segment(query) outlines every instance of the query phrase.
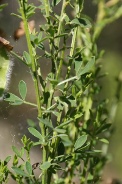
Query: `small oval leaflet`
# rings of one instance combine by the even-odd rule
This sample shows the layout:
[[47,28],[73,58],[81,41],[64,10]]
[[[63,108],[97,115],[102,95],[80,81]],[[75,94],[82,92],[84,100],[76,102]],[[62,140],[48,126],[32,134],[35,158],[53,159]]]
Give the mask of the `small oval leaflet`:
[[40,133],[39,131],[32,127],[29,127],[28,129],[31,134],[36,137],[40,140],[40,142],[44,143],[45,142],[44,138]]
[[25,100],[27,92],[27,89],[26,84],[22,79],[19,83],[19,87],[18,85],[19,89],[19,92],[23,100]]
[[47,170],[51,165],[51,163],[47,161],[48,162],[44,162],[44,163],[40,165],[40,168],[43,170]]
[[31,166],[30,162],[27,161],[26,164],[26,169],[29,175],[32,175],[32,164]]
[[13,166],[12,168],[15,172],[17,174],[21,176],[28,177],[29,175],[24,172],[24,171],[17,167]]
[[83,135],[77,139],[75,143],[74,148],[76,150],[80,148],[86,143],[87,139],[87,135]]

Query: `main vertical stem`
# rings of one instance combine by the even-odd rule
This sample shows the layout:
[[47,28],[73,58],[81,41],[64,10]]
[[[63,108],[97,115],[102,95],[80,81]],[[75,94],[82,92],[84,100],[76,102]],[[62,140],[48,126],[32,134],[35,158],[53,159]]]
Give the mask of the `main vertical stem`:
[[[31,43],[29,30],[28,25],[28,23],[25,15],[23,6],[20,3],[20,9],[24,25],[25,32],[27,43],[29,54],[31,58],[31,68],[34,84],[35,89],[36,97],[38,112],[38,117],[41,117],[42,116],[41,103],[40,97],[39,84],[38,78],[37,67],[36,60],[34,55],[33,48]],[[45,170],[42,174],[42,184],[46,184],[46,173]],[[43,150],[43,154],[42,152],[43,158],[43,164],[46,160],[46,148],[44,145]],[[42,136],[45,137],[45,128],[43,124],[41,122],[41,127],[40,125]]]

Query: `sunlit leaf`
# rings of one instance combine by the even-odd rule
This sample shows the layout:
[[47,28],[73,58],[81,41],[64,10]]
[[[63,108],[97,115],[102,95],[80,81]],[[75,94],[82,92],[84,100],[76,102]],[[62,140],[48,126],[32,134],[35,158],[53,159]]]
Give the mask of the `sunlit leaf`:
[[43,170],[47,170],[51,165],[51,163],[47,161],[48,162],[44,162],[44,163],[40,165],[40,168]]
[[99,139],[99,140],[104,143],[109,144],[109,141],[107,139],[103,138]]
[[60,136],[61,140],[65,147],[70,147],[73,143],[72,142],[66,134],[65,133],[63,137],[60,133],[59,138]]
[[87,139],[87,135],[84,135],[80,137],[76,140],[74,147],[75,151],[76,150],[80,148],[86,143]]
[[44,138],[39,131],[32,127],[29,127],[28,129],[31,134],[36,137],[41,141],[44,142]]

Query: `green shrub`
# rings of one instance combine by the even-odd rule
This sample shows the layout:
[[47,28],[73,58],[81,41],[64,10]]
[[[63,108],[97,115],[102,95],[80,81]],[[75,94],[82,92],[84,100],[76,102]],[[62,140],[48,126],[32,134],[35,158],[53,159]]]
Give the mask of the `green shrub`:
[[[37,183],[48,184],[52,183],[59,184],[66,184],[73,183],[77,178],[77,183],[99,183],[102,179],[102,170],[108,159],[106,149],[109,142],[110,129],[109,116],[106,108],[107,100],[100,101],[97,97],[100,90],[98,83],[99,78],[104,77],[100,75],[100,59],[103,55],[103,51],[98,52],[96,42],[101,32],[106,25],[119,18],[122,14],[122,6],[120,6],[121,1],[109,1],[105,4],[104,0],[94,1],[98,7],[97,17],[95,22],[88,16],[83,14],[84,0],[69,1],[71,0],[54,0],[50,1],[46,0],[42,0],[38,7],[26,0],[18,0],[19,7],[18,14],[12,14],[22,20],[24,25],[24,30],[28,47],[28,51],[23,51],[23,56],[21,57],[14,52],[8,49],[11,54],[19,59],[23,64],[27,65],[32,76],[36,98],[36,104],[26,101],[26,97],[28,90],[25,82],[21,80],[18,86],[20,97],[10,93],[5,94],[3,99],[13,105],[18,105],[27,104],[36,107],[38,111],[39,130],[32,121],[28,130],[33,136],[37,138],[37,141],[31,140],[24,135],[21,140],[23,145],[19,151],[17,147],[11,146],[15,155],[13,159],[12,170],[7,166],[11,158],[9,155],[5,160],[0,162],[0,183],[5,182],[6,184],[10,175],[17,183],[26,183],[30,184]],[[31,32],[28,23],[31,17],[35,14],[37,9],[40,10],[40,15],[45,18],[45,23],[40,25],[40,30],[38,33],[34,28]],[[40,146],[40,153],[43,155],[39,162],[32,165],[30,156],[31,148],[36,146]],[[51,67],[50,71],[44,79],[39,62],[46,58],[51,63]],[[40,176],[36,177],[34,172],[38,167],[40,171]],[[58,14],[55,7],[61,7],[61,13]],[[1,96],[6,85],[2,85],[0,89],[2,89]],[[2,49],[7,53],[6,48],[3,47]],[[26,158],[22,157],[26,152]],[[6,56],[1,56],[4,60]],[[1,10],[4,6],[0,6]],[[38,53],[44,53],[39,55]]]

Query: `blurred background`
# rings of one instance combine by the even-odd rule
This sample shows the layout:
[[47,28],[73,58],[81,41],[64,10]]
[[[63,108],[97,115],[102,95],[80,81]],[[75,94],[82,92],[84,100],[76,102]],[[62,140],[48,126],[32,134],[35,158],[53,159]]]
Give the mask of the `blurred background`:
[[[103,99],[108,97],[109,101],[108,108],[110,108],[112,103],[116,100],[115,96],[117,88],[117,79],[122,71],[122,17],[116,21],[105,27],[98,41],[98,50],[106,50],[102,61],[103,68],[101,70],[109,74],[99,82],[102,88],[99,98]],[[27,119],[31,119],[36,122],[37,113],[35,108],[26,105],[18,106],[11,106],[6,102],[0,100],[0,159],[5,159],[9,155],[13,155],[11,145],[14,145],[18,147],[21,146],[20,140],[23,134],[30,136],[27,130]],[[116,108],[116,115],[113,121],[113,127],[114,131],[110,139],[109,150],[109,154],[111,155],[112,161],[106,165],[104,173],[104,177],[108,179],[112,177],[113,178],[118,178],[122,179],[122,161],[121,157],[122,153],[122,142],[121,144],[122,136],[122,89],[120,95],[118,104]],[[14,51],[19,53],[21,55],[23,51],[27,49],[24,36],[16,42],[13,38],[14,31],[18,28],[20,20],[15,17],[10,15],[12,12],[17,13],[17,1],[13,0],[10,1],[6,0],[1,0],[0,3],[8,3],[8,5],[0,14],[0,29],[4,31],[6,35],[6,37],[14,47]],[[27,100],[33,102],[35,101],[35,95],[33,89],[33,85],[31,77],[29,71],[27,67],[17,60],[11,57],[10,59],[13,60],[14,65],[10,83],[9,87],[9,91],[17,95],[18,95],[18,91],[17,87],[20,80],[24,80],[27,84],[28,90],[28,95]],[[91,17],[95,21],[97,9],[96,6],[91,3],[93,1],[85,0],[84,13]],[[43,73],[44,76],[50,68],[50,63],[43,60],[41,64]],[[40,159],[40,154],[37,149],[37,151],[32,151],[32,163],[38,162]],[[43,21],[40,15],[40,12],[38,12],[33,19],[36,20],[36,25],[38,31],[39,28],[40,20]],[[39,1],[35,2],[38,6]]]

